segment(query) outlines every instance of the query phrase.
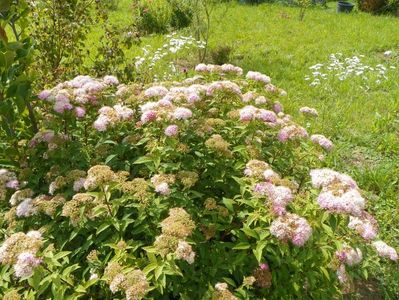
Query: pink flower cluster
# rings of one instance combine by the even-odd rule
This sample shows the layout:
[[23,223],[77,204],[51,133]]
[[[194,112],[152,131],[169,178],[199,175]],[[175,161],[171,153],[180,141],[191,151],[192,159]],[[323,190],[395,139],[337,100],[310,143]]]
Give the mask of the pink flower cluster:
[[301,113],[307,116],[316,117],[318,116],[318,113],[316,109],[308,107],[302,107],[299,109],[300,113]]
[[289,240],[296,246],[303,246],[310,237],[312,233],[312,230],[306,219],[298,216],[297,214],[288,213],[279,217],[272,222],[270,229],[271,234],[276,237],[280,240],[285,241]]
[[191,118],[192,116],[193,115],[191,110],[187,108],[183,107],[178,107],[174,110],[173,115],[172,115],[174,120],[185,120]]
[[44,90],[38,95],[39,99],[53,103],[53,107],[54,111],[61,114],[73,110],[77,118],[83,118],[86,113],[86,106],[97,105],[100,94],[102,92],[109,87],[118,85],[119,83],[117,78],[113,76],[106,76],[101,80],[94,79],[89,76],[81,76],[81,75],[74,78],[73,80],[64,82],[59,84],[51,90]]
[[19,278],[24,278],[29,277],[33,274],[34,270],[42,261],[41,259],[36,257],[36,255],[43,243],[42,236],[39,231],[30,231],[27,233],[19,232],[13,234],[6,239],[0,247],[0,263],[7,265],[12,265],[14,270],[14,275]]
[[272,171],[270,168],[269,164],[263,161],[252,159],[254,160],[250,160],[246,165],[244,171],[244,175],[248,177],[259,178],[263,178],[265,172],[269,171],[268,170]]
[[215,81],[210,84],[207,88],[206,93],[209,97],[215,94],[215,92],[219,91],[230,92],[237,95],[242,96],[241,92],[241,88],[235,83],[231,81],[226,80],[222,81]]
[[229,64],[224,64],[220,66],[218,65],[207,64],[209,65],[204,64],[200,64],[195,67],[195,71],[198,72],[203,73],[207,73],[226,74],[234,74],[240,76],[244,73],[243,72],[242,68]]
[[54,131],[50,130],[44,130],[46,131],[41,131],[35,134],[35,136],[30,140],[29,145],[32,148],[37,146],[38,144],[43,143],[47,143],[48,145],[49,150],[53,150],[57,148],[59,143],[68,140],[68,138],[65,134],[59,133],[61,134],[56,134]]
[[322,192],[319,195],[317,200],[320,207],[329,211],[332,212],[347,214],[354,216],[361,216],[365,208],[365,200],[361,195],[354,180],[348,176],[329,169],[317,169],[311,171],[310,174],[312,179],[312,183],[314,187],[322,188]]
[[179,131],[179,127],[176,125],[171,125],[167,126],[164,132],[165,135],[169,137],[173,137],[177,136]]
[[351,189],[346,191],[339,189],[326,189],[320,193],[317,200],[320,207],[329,211],[339,213],[348,214],[356,216],[360,216],[365,208],[365,201],[357,189]]
[[392,260],[393,261],[397,261],[398,259],[398,255],[396,250],[392,247],[388,246],[385,242],[381,241],[375,241],[372,243],[378,254],[378,255],[382,257],[386,257]]
[[264,109],[259,109],[253,106],[249,105],[250,106],[245,106],[244,108],[240,109],[239,113],[240,117],[240,121],[246,122],[254,120],[260,120],[267,123],[271,123],[273,124],[277,122],[277,115],[272,111]]
[[188,87],[172,87],[168,93],[164,96],[163,100],[170,101],[178,101],[182,99],[186,100],[187,102],[191,104],[197,102],[201,99],[200,94],[201,92],[205,92],[206,88],[205,86],[199,85],[192,85]]
[[293,196],[292,191],[288,187],[282,186],[277,186],[269,182],[257,183],[254,188],[254,192],[263,196],[266,196],[271,203],[273,214],[280,216],[286,214],[286,206],[293,200]]
[[344,245],[343,248],[335,253],[336,256],[340,262],[349,266],[353,266],[358,264],[362,261],[363,257],[361,250],[358,248],[355,249],[347,245]]
[[348,187],[349,188],[354,189],[358,188],[356,182],[348,175],[340,173],[331,169],[325,168],[320,169],[315,169],[310,171],[311,180],[314,188],[327,188],[337,183]]
[[20,203],[18,205],[16,209],[16,215],[19,217],[26,217],[31,216],[37,213],[37,211],[33,203],[33,200],[30,198],[26,198]]
[[308,136],[306,129],[298,125],[289,125],[284,127],[279,131],[278,136],[279,141],[284,142],[285,142],[289,140],[293,140],[303,138],[307,138]]
[[259,72],[251,71],[250,71],[246,74],[246,78],[250,80],[257,81],[265,84],[269,84],[271,81],[270,77],[266,75]]
[[[1,185],[0,189],[5,188],[13,189],[15,190],[19,188],[20,184],[17,178],[15,173],[10,171],[6,169],[0,169],[0,185]],[[1,191],[0,193],[1,195]]]
[[334,146],[334,145],[331,140],[330,140],[323,135],[317,134],[315,134],[310,137],[310,138],[313,143],[318,145],[328,152],[332,150]]
[[161,97],[165,96],[168,92],[168,89],[163,86],[154,86],[149,88],[144,91],[144,96],[148,98]]
[[372,240],[376,238],[378,231],[378,224],[374,217],[366,212],[363,212],[361,216],[359,217],[350,216],[350,220],[348,224],[349,229],[353,229],[359,234],[366,240]]
[[102,107],[99,111],[99,115],[93,125],[94,128],[100,132],[105,131],[110,127],[114,127],[119,123],[126,121],[130,121],[133,117],[134,111],[128,107],[117,104],[112,107],[106,106]]
[[42,260],[42,259],[38,258],[33,254],[28,252],[24,252],[20,254],[19,254],[17,258],[17,262],[15,263],[13,267],[15,272],[15,276],[19,278],[23,278],[30,277],[33,273],[35,268],[41,264]]
[[187,261],[187,263],[192,264],[194,263],[195,256],[195,252],[192,249],[191,245],[186,242],[187,241],[180,240],[178,243],[178,245],[175,252],[177,258],[183,260]]
[[154,175],[151,179],[151,183],[153,184],[155,188],[155,192],[156,192],[162,195],[169,195],[171,192],[170,187],[168,182],[163,180],[162,175]]

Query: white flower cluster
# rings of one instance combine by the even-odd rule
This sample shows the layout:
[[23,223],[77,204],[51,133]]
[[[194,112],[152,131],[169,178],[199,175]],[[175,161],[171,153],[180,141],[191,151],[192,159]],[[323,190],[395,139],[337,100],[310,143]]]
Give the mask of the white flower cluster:
[[[308,68],[312,71],[312,74],[304,76],[306,81],[311,81],[310,86],[316,86],[321,85],[323,80],[327,80],[333,78],[337,78],[341,81],[345,81],[349,78],[357,77],[361,78],[365,82],[374,80],[376,84],[380,84],[383,80],[388,80],[387,72],[388,68],[382,64],[378,64],[374,66],[370,66],[363,63],[362,58],[366,57],[363,55],[348,57],[344,57],[342,53],[338,53],[334,54],[331,54],[327,63],[319,63]],[[395,69],[395,66],[389,66],[390,69]]]
[[[157,67],[157,65],[164,63],[167,63],[171,75],[177,71],[173,58],[180,52],[184,50],[189,50],[195,48],[204,48],[206,44],[202,41],[198,41],[191,36],[179,36],[175,33],[166,36],[168,39],[162,46],[158,48],[153,52],[151,50],[151,46],[147,45],[142,48],[144,54],[135,57],[135,67],[138,72],[148,69],[150,71]],[[168,75],[165,71],[164,75],[164,79],[168,79]],[[155,74],[153,79],[158,79]]]

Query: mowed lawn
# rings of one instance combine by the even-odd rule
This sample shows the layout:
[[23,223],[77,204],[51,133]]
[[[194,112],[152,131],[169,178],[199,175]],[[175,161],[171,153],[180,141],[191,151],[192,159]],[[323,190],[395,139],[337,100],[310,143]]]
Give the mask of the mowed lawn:
[[[298,19],[300,9],[276,4],[264,4],[255,6],[235,4],[220,4],[212,11],[210,45],[211,51],[224,46],[229,46],[232,50],[229,62],[240,66],[246,70],[255,70],[270,75],[273,83],[287,91],[289,96],[284,99],[284,105],[286,112],[297,116],[299,107],[308,106],[316,108],[319,112],[319,117],[314,120],[303,119],[303,124],[312,133],[323,133],[335,142],[335,150],[326,160],[326,166],[346,172],[355,177],[362,189],[369,191],[366,195],[369,201],[368,207],[377,217],[380,224],[380,236],[395,246],[399,245],[399,158],[399,18],[384,16],[375,16],[355,11],[349,14],[336,14],[335,9],[336,2],[330,2],[327,9],[317,7],[308,9],[302,22]],[[372,66],[382,64],[388,68],[388,80],[379,85],[370,84],[370,89],[362,88],[359,79],[349,78],[343,81],[336,80],[327,82],[317,87],[311,87],[304,77],[312,72],[309,67],[318,63],[328,63],[329,54],[341,53],[346,57],[365,55],[362,59],[364,64]],[[120,1],[118,10],[111,15],[111,21],[121,25],[131,18],[130,1]],[[383,284],[399,292],[399,267],[376,270],[375,277],[387,272],[391,273]],[[160,34],[143,38],[141,46],[131,50],[128,56],[132,59],[141,52],[139,48],[149,43],[155,47],[162,44],[163,38]],[[397,54],[387,59],[383,54],[388,49]],[[187,29],[180,33],[188,36],[191,30]],[[397,69],[389,69],[391,65]],[[208,62],[213,62],[209,56]]]

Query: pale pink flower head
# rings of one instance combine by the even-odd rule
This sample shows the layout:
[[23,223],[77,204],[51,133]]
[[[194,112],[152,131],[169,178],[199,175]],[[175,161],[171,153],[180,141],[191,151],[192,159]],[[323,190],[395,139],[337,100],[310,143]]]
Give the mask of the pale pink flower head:
[[278,114],[282,112],[283,112],[283,107],[281,103],[276,101],[273,105],[273,109],[276,114]]
[[48,100],[51,95],[52,91],[51,93],[51,90],[44,90],[40,92],[38,96],[39,99],[42,100]]
[[202,64],[198,64],[195,68],[195,71],[198,72],[209,72],[208,68],[206,64],[200,63]]
[[245,108],[240,109],[239,113],[240,117],[240,121],[246,122],[250,121],[254,119],[257,112],[257,108],[251,105],[247,106],[243,107]]
[[69,97],[68,93],[63,90],[59,91],[57,95],[55,97],[55,101],[58,102],[69,102]]
[[27,217],[35,214],[36,213],[36,209],[33,204],[33,200],[30,198],[26,198],[17,206],[16,211],[16,215],[19,217]]
[[361,250],[358,248],[355,249],[347,245],[344,245],[343,248],[335,253],[336,256],[340,262],[345,264],[349,266],[353,266],[358,264],[362,261],[363,257]]
[[378,231],[378,224],[374,217],[368,213],[367,212],[363,212],[361,216],[359,217],[350,216],[349,221],[348,228],[355,230],[358,234],[359,234],[366,240],[372,240],[376,238]]
[[255,93],[250,91],[246,93],[245,93],[242,98],[242,101],[245,102],[249,102],[255,98]]
[[92,93],[97,93],[102,91],[105,87],[105,85],[104,84],[97,81],[89,81],[83,85],[83,88],[87,90],[87,92]]
[[241,76],[243,73],[243,69],[239,67],[229,64],[223,64],[221,67],[221,71],[224,73],[230,73],[234,74],[238,76]]
[[354,216],[361,216],[364,210],[365,206],[365,199],[361,195],[356,189],[351,189],[345,192],[341,191],[334,191],[326,190],[321,192],[318,197],[317,201],[320,207],[330,212],[338,213],[347,214]]
[[190,109],[182,107],[177,107],[173,113],[173,118],[176,120],[184,120],[188,119],[192,117],[192,111]]
[[256,118],[264,122],[272,123],[276,123],[277,122],[277,118],[276,114],[272,111],[263,109],[259,109],[256,115]]
[[334,145],[331,140],[330,140],[323,135],[317,134],[315,134],[310,137],[310,138],[313,143],[318,145],[328,152],[332,150],[334,146]]
[[277,215],[280,216],[286,213],[286,206],[293,200],[293,196],[292,191],[288,187],[282,186],[277,186],[269,182],[262,182],[264,183],[259,183],[255,185],[254,190],[257,194],[261,195],[266,196],[270,203],[272,208],[272,212]]
[[155,87],[151,87],[144,91],[144,96],[148,98],[155,97],[159,97],[164,96],[168,93],[168,89],[162,86],[153,86]]
[[119,85],[119,83],[118,79],[114,76],[113,76],[108,75],[103,78],[104,83],[108,85]]
[[349,176],[345,174],[340,173],[328,168],[325,168],[321,169],[315,169],[310,171],[310,174],[312,182],[313,187],[318,188],[327,188],[331,185],[335,183],[339,183],[343,185],[353,189],[358,188],[358,187],[355,181]]
[[15,179],[13,180],[11,180],[6,183],[6,187],[10,189],[18,189],[19,187],[19,181]]
[[18,255],[17,261],[14,265],[15,276],[19,278],[22,278],[29,277],[33,274],[34,270],[34,268],[38,266],[42,261],[42,260],[38,258],[33,254],[29,252],[23,252]]
[[170,137],[174,137],[178,135],[179,127],[176,125],[169,125],[165,130],[164,132],[166,136]]
[[75,114],[77,118],[83,118],[85,116],[86,112],[86,110],[82,107],[75,107]]
[[316,109],[308,107],[302,107],[299,109],[300,113],[301,113],[307,116],[313,117],[317,117],[318,115],[318,113]]
[[73,189],[76,193],[77,192],[83,189],[84,187],[84,186],[86,179],[84,178],[80,178],[76,180],[75,180],[73,184]]
[[297,125],[289,125],[284,127],[279,131],[278,136],[279,141],[284,142],[291,140],[305,138],[309,137],[308,136],[308,134],[305,128],[302,127]]
[[56,101],[54,104],[54,111],[55,111],[60,114],[66,112],[64,111],[69,111],[73,109],[73,105],[70,103],[66,101]]
[[379,256],[384,257],[386,257],[392,260],[393,261],[397,261],[398,259],[398,255],[396,250],[392,247],[387,245],[385,242],[381,241],[376,241],[372,243],[372,244],[376,250]]
[[266,75],[259,72],[249,71],[246,76],[247,79],[260,82],[264,84],[267,84],[271,82],[270,77]]
[[93,126],[96,130],[102,132],[107,130],[107,127],[109,123],[109,119],[105,116],[104,115],[100,115],[94,123]]
[[155,186],[155,191],[158,193],[162,195],[169,195],[171,192],[170,188],[168,184],[169,183],[163,182]]
[[26,236],[40,240],[42,239],[42,235],[40,231],[34,230],[29,231],[26,235]]
[[171,100],[170,97],[166,96],[157,102],[157,106],[164,107],[171,107],[173,106],[172,102],[173,98]]
[[144,112],[141,117],[141,122],[144,124],[154,121],[157,119],[157,112],[153,110],[148,110]]
[[267,103],[267,99],[263,96],[260,96],[255,99],[255,104],[258,105],[264,104]]
[[285,241],[290,240],[296,246],[303,246],[310,237],[312,233],[312,229],[308,223],[307,220],[295,214],[289,213],[279,217],[272,222],[270,229],[271,234],[276,237],[280,240]]
[[117,114],[119,119],[123,120],[124,121],[131,120],[133,116],[134,112],[133,110],[125,106],[123,106],[119,104],[115,105],[114,104],[113,108]]
[[198,94],[194,93],[190,93],[187,97],[188,104],[189,103],[194,103],[200,100],[200,96]]

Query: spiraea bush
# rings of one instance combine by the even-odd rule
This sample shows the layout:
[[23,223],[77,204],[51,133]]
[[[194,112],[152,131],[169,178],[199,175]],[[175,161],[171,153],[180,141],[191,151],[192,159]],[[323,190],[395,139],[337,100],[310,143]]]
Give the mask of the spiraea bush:
[[[244,76],[241,68],[230,65],[200,65],[196,67],[196,75],[183,80],[141,85],[123,85],[113,76],[95,79],[82,75],[40,93],[42,129],[31,141],[19,141],[18,153],[14,157],[16,168],[0,171],[2,239],[0,254],[2,280],[0,286],[3,299],[146,299],[291,299],[295,298],[332,299],[346,293],[353,293],[356,282],[367,278],[368,271],[383,264],[385,269],[398,272],[396,250],[380,239],[377,222],[367,210],[367,196],[350,176],[325,168],[325,158],[334,148],[333,143],[319,132],[309,132],[284,111],[278,98],[286,96],[286,92],[272,84],[269,76],[251,71]],[[300,112],[308,118],[317,118],[317,110],[304,106]]]

